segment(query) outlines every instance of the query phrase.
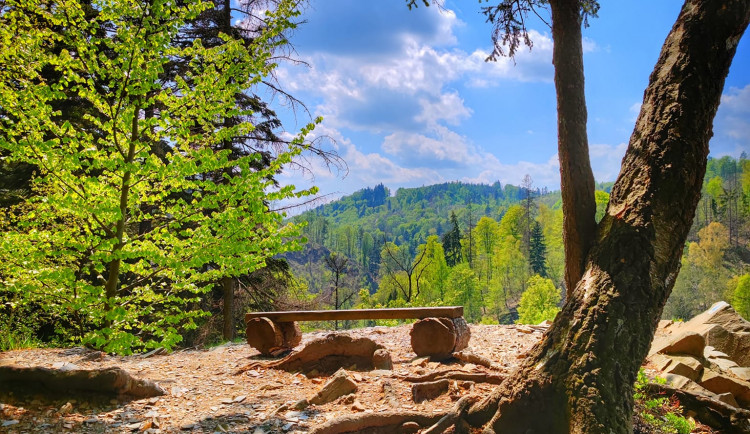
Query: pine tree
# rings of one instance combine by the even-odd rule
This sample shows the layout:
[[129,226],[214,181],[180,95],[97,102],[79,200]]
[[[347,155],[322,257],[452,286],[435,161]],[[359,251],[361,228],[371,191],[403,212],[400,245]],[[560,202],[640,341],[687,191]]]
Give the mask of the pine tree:
[[461,262],[462,258],[461,247],[461,233],[457,217],[452,210],[450,218],[451,229],[445,233],[442,239],[442,243],[444,248],[446,261],[449,267],[453,267]]
[[530,236],[529,261],[532,271],[542,277],[547,277],[546,261],[547,249],[541,226],[539,222],[535,221],[532,227]]

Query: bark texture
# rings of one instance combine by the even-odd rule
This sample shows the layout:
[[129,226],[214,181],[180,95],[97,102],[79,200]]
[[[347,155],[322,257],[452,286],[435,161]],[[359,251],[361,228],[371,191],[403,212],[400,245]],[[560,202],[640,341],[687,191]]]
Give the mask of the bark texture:
[[746,0],[687,0],[664,45],[644,96],[644,101],[604,218],[598,228],[596,243],[589,253],[584,273],[544,340],[533,349],[523,366],[491,395],[470,410],[467,419],[474,426],[482,425],[492,416],[487,430],[505,433],[628,433],[631,429],[633,385],[638,369],[647,353],[664,304],[674,284],[687,234],[693,219],[705,170],[713,120],[736,47],[750,20],[750,3]]
[[587,115],[585,98],[580,5],[579,0],[557,0],[550,2],[552,15],[553,51],[553,63],[555,67],[555,81],[557,101],[558,127],[558,153],[560,165],[562,200],[564,217],[563,226],[563,234],[565,254],[565,283],[568,297],[583,274],[586,256],[595,239],[596,227],[595,215],[596,211],[594,176],[590,165],[586,127]]

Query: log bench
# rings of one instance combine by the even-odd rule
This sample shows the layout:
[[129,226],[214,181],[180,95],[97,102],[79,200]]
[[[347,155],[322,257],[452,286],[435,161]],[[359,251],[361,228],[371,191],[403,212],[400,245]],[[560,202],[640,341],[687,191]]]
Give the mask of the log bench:
[[292,348],[300,343],[302,337],[297,321],[383,320],[396,319],[419,319],[413,325],[410,332],[412,349],[419,356],[430,356],[435,358],[448,357],[455,351],[459,351],[467,347],[470,337],[469,326],[463,318],[463,306],[453,306],[449,307],[433,307],[333,310],[306,311],[259,312],[247,313],[245,317],[247,342],[265,356],[281,349]]

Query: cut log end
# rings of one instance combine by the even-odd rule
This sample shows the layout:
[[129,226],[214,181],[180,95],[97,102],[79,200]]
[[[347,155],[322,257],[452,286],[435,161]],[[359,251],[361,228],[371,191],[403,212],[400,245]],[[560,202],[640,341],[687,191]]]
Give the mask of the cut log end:
[[434,359],[446,359],[450,357],[454,351],[459,351],[467,347],[470,339],[470,332],[467,322],[462,318],[428,318],[415,322],[410,333],[411,337],[412,350],[420,357],[428,356]]

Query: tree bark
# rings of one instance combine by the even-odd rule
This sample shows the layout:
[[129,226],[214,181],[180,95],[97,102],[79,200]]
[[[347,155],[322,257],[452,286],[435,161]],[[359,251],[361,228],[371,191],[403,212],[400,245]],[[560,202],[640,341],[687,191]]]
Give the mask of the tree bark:
[[595,215],[596,211],[594,179],[589,157],[586,125],[587,115],[585,98],[580,5],[579,0],[558,0],[550,2],[552,16],[553,50],[553,63],[555,67],[555,83],[557,98],[558,130],[558,154],[560,166],[563,215],[563,235],[565,255],[565,281],[567,296],[570,295],[583,274],[586,256],[595,239],[596,227]]
[[644,96],[644,101],[604,218],[598,228],[596,243],[589,253],[584,276],[577,285],[543,341],[534,348],[518,372],[513,375],[490,396],[470,409],[467,419],[473,426],[483,425],[491,417],[487,432],[520,433],[628,433],[632,429],[633,385],[639,368],[648,350],[662,310],[676,279],[684,245],[700,196],[713,120],[736,47],[750,20],[750,3],[746,0],[687,0],[664,45]]
[[221,280],[223,295],[223,340],[230,340],[234,339],[234,318],[233,313],[234,301],[235,279],[230,276],[224,276]]

